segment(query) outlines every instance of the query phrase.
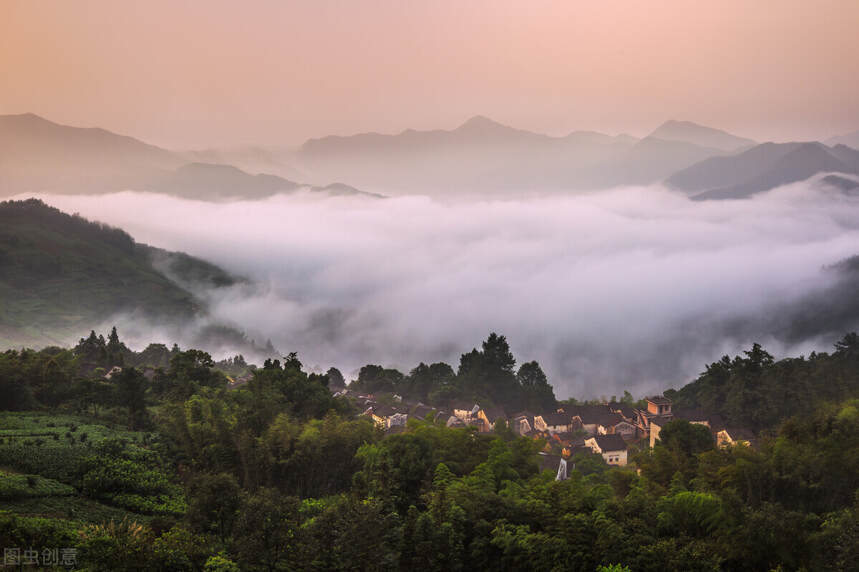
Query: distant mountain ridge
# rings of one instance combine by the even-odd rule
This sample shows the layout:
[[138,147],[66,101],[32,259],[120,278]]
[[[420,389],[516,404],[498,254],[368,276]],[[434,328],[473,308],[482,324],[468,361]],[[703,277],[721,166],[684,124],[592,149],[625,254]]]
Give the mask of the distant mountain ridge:
[[704,147],[714,148],[724,151],[735,151],[747,147],[753,146],[757,143],[750,139],[739,137],[722,130],[703,126],[687,121],[668,120],[648,136],[654,138],[671,141],[682,141]]
[[[332,136],[307,140],[298,152],[300,163],[317,178],[333,178],[353,181],[361,187],[376,187],[392,193],[412,191],[445,194],[460,190],[473,191],[596,189],[626,184],[648,184],[660,181],[674,172],[708,157],[723,154],[737,146],[754,143],[721,131],[686,122],[668,122],[644,139],[623,135],[614,136],[588,131],[574,131],[564,136],[552,136],[506,126],[483,116],[474,116],[452,130],[419,131],[408,129],[396,134],[365,133],[348,136]],[[714,146],[702,145],[702,141],[714,142]]]
[[787,184],[805,180],[820,172],[836,172],[850,174],[859,174],[859,151],[843,145],[830,147],[818,142],[798,143],[765,143],[734,155],[709,158],[676,173],[665,181],[669,186],[687,192],[696,200],[731,199],[743,198]]
[[[259,199],[280,192],[291,192],[310,185],[296,182],[274,175],[262,174],[252,175],[233,166],[190,162],[185,154],[166,150],[135,139],[98,128],[84,128],[61,125],[33,114],[0,116],[0,196],[10,196],[24,192],[97,193],[125,190],[153,191],[200,200]],[[353,192],[347,192],[345,186],[337,194],[365,194],[352,187]]]

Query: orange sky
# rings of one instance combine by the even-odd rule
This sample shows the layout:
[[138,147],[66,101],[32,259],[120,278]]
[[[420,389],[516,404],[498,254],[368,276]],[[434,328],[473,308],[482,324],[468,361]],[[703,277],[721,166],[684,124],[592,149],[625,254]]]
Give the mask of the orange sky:
[[371,130],[391,132],[407,128],[449,128],[478,113],[512,125],[557,134],[580,128],[642,135],[668,118],[693,120],[759,139],[823,138],[859,128],[859,0],[676,0],[446,1],[442,0],[342,1],[62,1],[0,0],[0,114],[31,111],[63,123],[100,126],[172,147],[201,147],[230,144],[295,144],[310,136]]

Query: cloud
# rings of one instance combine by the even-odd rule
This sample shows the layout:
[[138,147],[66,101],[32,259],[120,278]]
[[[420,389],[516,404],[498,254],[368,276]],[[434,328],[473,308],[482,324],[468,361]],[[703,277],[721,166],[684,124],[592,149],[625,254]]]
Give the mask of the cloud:
[[578,195],[442,202],[419,196],[374,200],[351,197],[322,197],[304,193],[276,196],[262,201],[227,203],[194,202],[155,194],[127,192],[104,196],[41,196],[48,204],[126,229],[140,242],[196,255],[255,280],[256,288],[207,293],[215,319],[238,325],[257,341],[270,338],[278,349],[298,352],[307,365],[322,367],[336,365],[348,373],[369,362],[409,369],[421,361],[445,360],[456,366],[460,354],[479,344],[491,330],[507,335],[518,361],[537,359],[546,369],[559,397],[611,395],[628,388],[639,394],[685,383],[724,353],[736,353],[758,340],[775,352],[809,351],[831,341],[823,337],[783,343],[777,332],[766,332],[767,315],[833,283],[822,268],[859,252],[859,200],[823,188],[814,180],[781,188],[745,201],[694,202],[660,187],[633,187]]

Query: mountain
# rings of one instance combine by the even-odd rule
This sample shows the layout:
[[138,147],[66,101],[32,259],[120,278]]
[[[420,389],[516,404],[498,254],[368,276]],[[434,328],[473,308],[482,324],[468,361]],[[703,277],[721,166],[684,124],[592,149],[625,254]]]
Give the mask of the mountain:
[[859,173],[859,152],[843,145],[829,147],[817,142],[796,143],[765,143],[734,155],[709,158],[676,173],[665,181],[669,186],[687,192],[696,200],[727,199],[744,198],[789,183],[805,180],[819,172],[837,172],[851,174]]
[[277,193],[294,191],[303,185],[274,175],[262,174],[252,175],[230,165],[198,163],[192,163],[183,166],[147,186],[147,190],[198,200],[250,199],[263,198]]
[[420,192],[435,194],[521,190],[551,190],[594,189],[626,184],[646,184],[659,181],[676,171],[708,157],[725,153],[722,149],[674,139],[670,140],[653,136],[640,140],[627,135],[612,136],[596,132],[578,131],[557,137],[509,127],[482,116],[475,116],[453,130],[418,131],[409,129],[397,134],[366,133],[349,136],[333,136],[308,140],[297,153],[298,163],[317,179],[347,180],[362,187],[379,189],[387,193]]
[[166,171],[178,167],[182,162],[181,158],[169,151],[142,142],[136,139],[120,135],[98,128],[83,128],[61,125],[32,114],[0,116],[0,188],[6,196],[23,191],[102,191],[128,187]]
[[[99,193],[131,189],[157,192],[199,200],[227,200],[263,198],[279,192],[289,192],[308,185],[264,173],[253,175],[230,165],[187,161],[195,152],[178,153],[147,144],[136,139],[97,128],[78,128],[59,124],[32,114],[0,116],[0,196],[11,196],[22,192]],[[352,187],[342,185],[327,194],[365,194]],[[262,161],[267,157],[261,150],[244,154],[234,153],[235,157],[247,156]],[[196,152],[197,156],[213,156],[214,152]]]
[[830,138],[825,143],[829,146],[845,145],[854,149],[859,149],[859,131],[856,131],[843,135]]
[[309,186],[269,174],[250,174],[230,165],[198,163],[190,163],[146,186],[146,190],[197,200],[217,201],[262,199],[280,193],[290,193],[306,187],[312,192],[324,193],[333,196],[347,196],[351,195],[379,198],[384,196],[372,193],[366,193],[348,185],[336,182],[326,186]]
[[707,148],[713,148],[729,152],[753,146],[757,143],[750,139],[735,136],[725,131],[685,121],[668,120],[648,136],[658,139],[670,141],[681,141]]
[[137,243],[124,231],[66,214],[35,199],[0,202],[0,346],[61,344],[73,342],[86,331],[119,314],[132,314],[141,318],[173,323],[205,314],[205,305],[191,293],[191,289],[208,290],[236,285],[243,281],[213,265],[185,254],[169,252]]

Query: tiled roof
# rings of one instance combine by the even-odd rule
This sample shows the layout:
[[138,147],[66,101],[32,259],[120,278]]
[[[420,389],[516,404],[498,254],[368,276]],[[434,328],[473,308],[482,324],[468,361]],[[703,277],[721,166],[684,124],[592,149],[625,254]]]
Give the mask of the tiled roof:
[[610,434],[608,435],[599,435],[594,438],[598,446],[603,452],[627,450],[627,444],[620,434]]

